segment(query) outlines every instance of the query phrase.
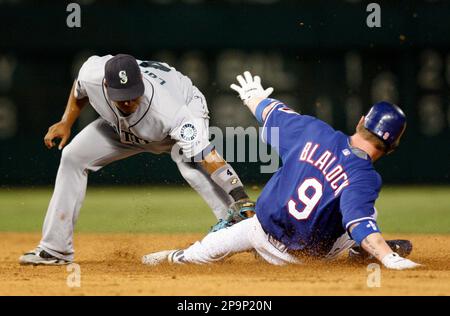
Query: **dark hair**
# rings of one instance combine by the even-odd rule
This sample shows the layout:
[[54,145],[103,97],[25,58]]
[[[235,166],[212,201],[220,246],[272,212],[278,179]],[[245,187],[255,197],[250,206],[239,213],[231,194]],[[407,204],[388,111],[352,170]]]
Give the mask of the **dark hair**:
[[375,146],[375,148],[381,151],[386,152],[389,150],[388,146],[377,136],[364,127],[364,121],[362,121],[357,125],[356,129],[357,133],[361,135],[365,140],[367,140]]

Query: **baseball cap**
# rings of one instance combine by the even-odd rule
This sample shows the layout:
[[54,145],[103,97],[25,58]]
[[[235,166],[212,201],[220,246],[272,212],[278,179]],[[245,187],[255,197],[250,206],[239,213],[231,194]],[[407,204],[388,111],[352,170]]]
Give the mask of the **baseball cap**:
[[135,58],[133,56],[125,54],[118,54],[106,62],[105,67],[105,78],[107,85],[107,91],[111,100],[116,101],[126,101],[135,99],[143,95],[145,89],[140,69]]

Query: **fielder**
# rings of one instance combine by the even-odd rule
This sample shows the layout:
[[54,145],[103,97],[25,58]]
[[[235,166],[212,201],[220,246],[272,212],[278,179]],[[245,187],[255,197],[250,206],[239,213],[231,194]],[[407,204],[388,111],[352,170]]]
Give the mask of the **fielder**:
[[[58,148],[63,149],[53,194],[48,208],[43,227],[43,236],[37,248],[21,256],[19,260],[21,264],[33,264],[58,265],[72,262],[74,258],[73,239],[73,232],[85,194],[89,172],[98,170],[112,162],[144,152],[148,152],[156,154],[171,153],[183,177],[203,198],[212,210],[216,218],[224,222],[229,208],[253,213],[254,205],[249,199],[238,176],[231,166],[216,152],[209,140],[209,120],[207,104],[203,95],[192,83],[190,79],[165,63],[137,60],[129,55],[92,56],[83,65],[70,93],[66,109],[61,121],[50,127],[44,139],[46,147],[51,148],[55,146],[54,139],[61,139]],[[100,117],[86,127],[65,147],[70,135],[72,126],[88,102],[92,105]]]
[[[154,265],[164,262],[204,264],[218,261],[238,252],[253,250],[264,260],[275,265],[300,264],[308,257],[331,259],[358,244],[387,268],[401,270],[420,266],[402,257],[391,249],[382,236],[376,222],[376,212],[374,205],[381,187],[381,176],[373,169],[373,162],[393,151],[398,145],[406,126],[406,117],[400,108],[387,102],[378,102],[358,123],[355,134],[348,136],[313,117],[296,113],[277,100],[268,98],[273,89],[263,89],[258,76],[253,77],[248,71],[236,78],[241,86],[234,84],[230,87],[237,91],[244,103],[263,126],[261,138],[277,150],[284,165],[275,173],[266,185],[256,203],[256,215],[229,227],[213,232],[186,249],[163,251],[147,255],[142,258],[143,264]],[[275,128],[279,133],[272,133]]]

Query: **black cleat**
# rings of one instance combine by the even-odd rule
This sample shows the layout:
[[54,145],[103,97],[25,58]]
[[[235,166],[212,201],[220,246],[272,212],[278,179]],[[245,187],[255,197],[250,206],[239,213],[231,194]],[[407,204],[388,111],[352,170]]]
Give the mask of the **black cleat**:
[[[412,245],[411,241],[407,240],[387,240],[386,242],[394,252],[395,252],[400,256],[406,258],[412,251]],[[360,246],[356,246],[349,249],[349,260],[353,262],[363,263],[368,262],[375,260],[375,258],[366,251]]]

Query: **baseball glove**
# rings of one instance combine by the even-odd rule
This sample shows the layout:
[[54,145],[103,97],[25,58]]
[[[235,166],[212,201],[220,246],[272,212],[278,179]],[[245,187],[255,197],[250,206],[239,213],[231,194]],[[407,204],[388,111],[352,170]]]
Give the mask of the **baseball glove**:
[[241,221],[249,218],[255,216],[255,202],[246,199],[244,200],[240,200],[235,202],[231,204],[227,212],[228,212],[226,219],[220,219],[215,225],[211,227],[210,232],[214,232],[219,230],[225,228],[229,227]]

